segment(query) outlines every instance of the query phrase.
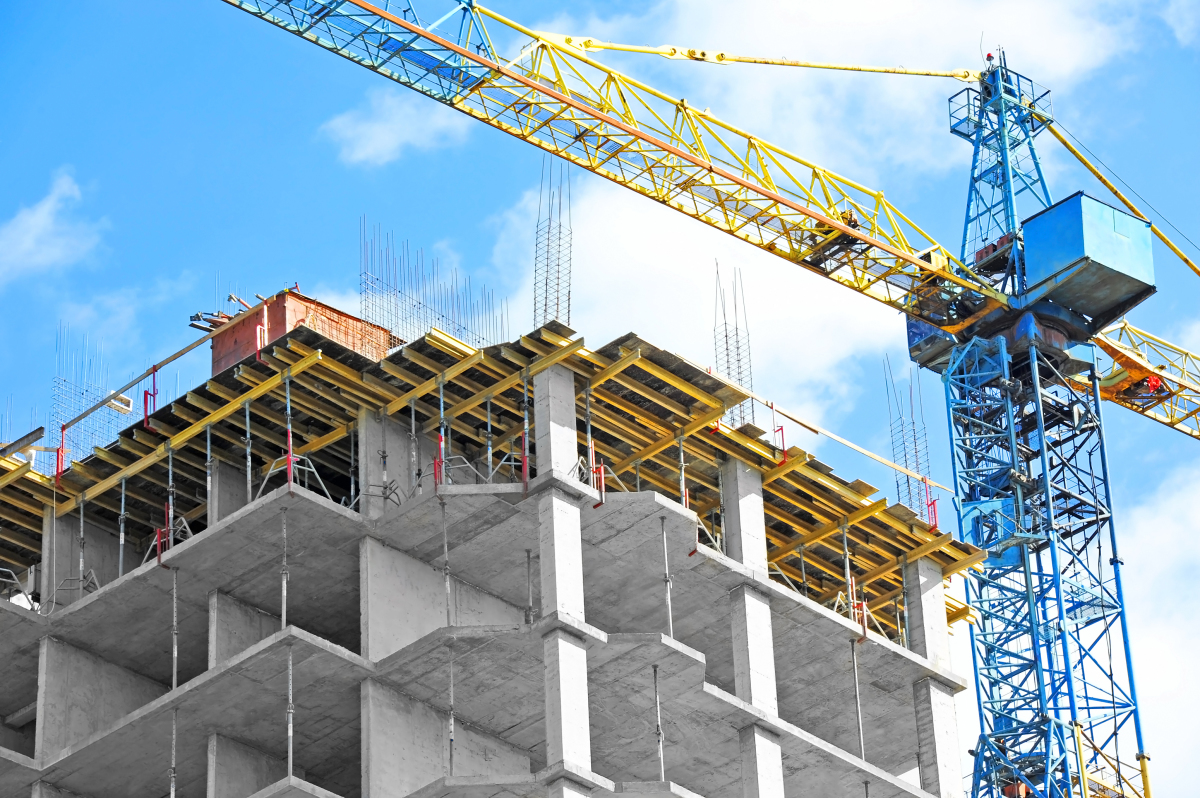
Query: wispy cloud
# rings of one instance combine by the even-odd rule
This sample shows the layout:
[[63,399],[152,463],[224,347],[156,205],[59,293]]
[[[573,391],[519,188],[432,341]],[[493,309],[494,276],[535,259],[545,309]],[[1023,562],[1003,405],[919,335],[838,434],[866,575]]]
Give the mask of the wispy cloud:
[[73,178],[64,170],[54,176],[48,194],[32,206],[20,208],[14,216],[0,225],[0,285],[38,271],[70,266],[86,258],[100,243],[102,230],[108,225],[104,220],[89,220],[75,217],[72,212],[82,199],[82,191]]
[[1169,0],[1162,14],[1164,19],[1172,29],[1177,40],[1181,45],[1188,46],[1195,44],[1200,40],[1200,5],[1194,0]]
[[473,123],[469,118],[415,92],[394,88],[369,90],[366,106],[344,112],[325,122],[319,130],[339,147],[339,159],[346,164],[370,167],[382,166],[397,160],[409,149],[426,150],[458,144],[465,140]]

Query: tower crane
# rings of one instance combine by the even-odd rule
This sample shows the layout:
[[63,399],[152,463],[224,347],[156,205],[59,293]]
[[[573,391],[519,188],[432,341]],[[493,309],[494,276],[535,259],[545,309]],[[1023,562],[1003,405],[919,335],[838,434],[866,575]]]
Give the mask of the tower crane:
[[[1123,315],[1155,292],[1150,237],[1156,235],[1198,275],[1200,269],[1112,185],[1129,214],[1080,192],[1054,202],[1041,169],[1034,140],[1047,129],[1108,184],[1057,129],[1048,91],[1009,67],[1003,53],[984,69],[941,72],[764,59],[682,48],[617,45],[532,30],[470,0],[442,0],[443,15],[422,18],[407,0],[372,5],[364,0],[224,0],[254,16],[633,191],[906,314],[910,356],[941,375],[946,391],[960,535],[990,555],[968,579],[968,597],[980,620],[970,631],[981,734],[973,754],[972,796],[994,798],[1132,795],[1150,798],[1149,772],[1126,620],[1102,413],[1104,399],[1200,439],[1200,368],[1194,355],[1123,321]],[[588,53],[602,48],[714,63],[757,63],[954,78],[969,84],[950,99],[950,131],[972,144],[972,166],[962,243],[953,254],[877,191],[816,165],[688,103],[607,67]],[[1020,219],[1017,200],[1037,211]]]

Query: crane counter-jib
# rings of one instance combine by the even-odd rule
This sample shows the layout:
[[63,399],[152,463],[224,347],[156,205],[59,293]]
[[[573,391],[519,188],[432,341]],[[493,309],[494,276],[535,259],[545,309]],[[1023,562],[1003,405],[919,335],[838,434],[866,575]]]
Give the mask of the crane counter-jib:
[[[478,6],[460,11],[455,42],[422,25],[359,0],[275,2],[263,0],[225,0],[253,14],[389,78],[736,237],[951,333],[961,329],[1009,300],[955,260],[943,247],[874,191],[792,155],[679,100],[645,86]],[[534,38],[513,60],[495,55],[493,40],[513,37]],[[483,15],[506,29],[506,37],[491,36],[483,26]]]

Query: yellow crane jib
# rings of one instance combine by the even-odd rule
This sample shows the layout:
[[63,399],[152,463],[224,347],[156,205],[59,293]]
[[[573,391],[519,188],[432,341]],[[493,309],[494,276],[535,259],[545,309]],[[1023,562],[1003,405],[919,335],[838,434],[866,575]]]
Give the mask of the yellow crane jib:
[[655,47],[604,42],[590,37],[569,36],[547,32],[538,32],[539,38],[584,52],[604,50],[652,54],[670,59],[699,61],[721,65],[741,63],[876,73],[953,78],[965,82],[978,82],[982,76],[980,72],[966,69],[954,70],[918,70],[901,67],[884,67],[823,63],[781,58],[769,58],[735,55],[727,52],[663,45]]

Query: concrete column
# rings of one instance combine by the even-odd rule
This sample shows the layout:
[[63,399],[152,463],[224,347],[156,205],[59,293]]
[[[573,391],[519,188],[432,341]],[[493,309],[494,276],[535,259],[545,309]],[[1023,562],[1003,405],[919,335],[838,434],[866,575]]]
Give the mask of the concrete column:
[[908,616],[909,647],[913,652],[926,658],[937,667],[950,668],[949,641],[942,570],[935,561],[926,557],[906,564],[904,577],[906,586],[905,605]]
[[[378,661],[435,630],[446,626],[446,592],[443,572],[419,560],[367,536],[360,543],[360,638],[363,658]],[[521,624],[524,619],[524,611],[467,583],[451,579],[451,621],[457,626],[496,624]]]
[[[914,683],[914,692],[920,781],[923,789],[942,798],[957,797],[961,792],[958,731],[952,692],[942,684],[929,677]],[[913,652],[925,657],[936,667],[950,669],[949,644],[942,570],[931,558],[922,558],[905,566],[905,604],[908,615],[909,647]]]
[[452,775],[449,771],[448,715],[368,678],[361,685],[362,753],[362,798],[403,798],[423,786],[445,776],[508,776],[529,774],[529,758],[507,743],[461,724],[456,724]]
[[752,725],[741,730],[740,737],[742,792],[743,798],[784,798],[784,785],[781,752],[778,736],[769,730],[756,725]]
[[[207,787],[206,798],[247,798],[257,792],[287,777],[286,759],[278,759],[249,746],[218,734],[210,734],[208,739],[207,758]],[[304,778],[304,770],[295,766],[293,776]]]
[[563,760],[586,770],[591,770],[590,724],[587,673],[587,651],[582,641],[561,630],[553,630],[543,639],[544,651],[547,748],[547,764],[552,765]]
[[[738,697],[770,714],[778,714],[772,619],[769,598],[748,585],[741,585],[730,593],[735,690]],[[767,572],[765,519],[763,505],[761,476],[740,461],[730,458],[721,464],[722,499],[724,507],[723,528],[727,553],[732,558],[757,571]],[[777,735],[764,727],[753,725],[740,730],[740,743],[743,798],[784,798],[782,754]]]
[[[247,501],[245,469],[237,467],[222,460],[214,458],[212,469],[212,491],[208,511],[208,524],[212,525],[229,516],[246,505]],[[256,480],[254,486],[256,491],[261,480]]]
[[35,758],[48,761],[64,749],[96,732],[107,728],[123,717],[166,693],[165,686],[109,662],[96,655],[46,636],[41,641],[39,667]]
[[727,458],[721,465],[721,480],[723,513],[723,529],[726,551],[730,557],[756,570],[767,572],[766,537],[761,475],[744,463],[734,458]]
[[[366,518],[377,519],[383,517],[390,507],[393,512],[397,506],[394,499],[390,501],[384,497],[389,483],[394,483],[405,497],[411,493],[414,472],[412,460],[411,429],[403,411],[398,415],[381,420],[375,411],[364,408],[359,411],[356,432],[357,488],[361,497],[357,510]],[[432,450],[424,451],[421,442],[424,436],[418,431],[418,446],[417,469],[423,468],[432,456]],[[425,488],[432,491],[432,482],[427,480]]]
[[566,779],[560,779],[547,785],[547,798],[587,798],[592,795],[592,791]]
[[941,683],[931,678],[926,678],[914,683],[914,694],[917,731],[919,776],[922,789],[941,798],[960,798],[962,791],[958,733],[953,694],[951,690]]
[[769,599],[752,588],[742,585],[731,592],[732,611],[731,615],[734,653],[735,690],[738,697],[771,714],[777,714],[777,687],[773,647],[772,620]]
[[579,456],[575,411],[575,389],[573,372],[563,365],[555,365],[533,376],[534,400],[534,433],[533,438],[536,449],[536,463],[538,476],[557,471],[564,478],[576,466]]
[[209,597],[208,654],[208,669],[213,668],[280,630],[280,618],[218,591],[211,591]]
[[582,568],[582,552],[580,511],[574,500],[561,492],[552,488],[542,493],[538,498],[541,601],[543,615],[555,612],[569,614],[583,621],[585,614]]
[[[55,604],[62,606],[78,601],[89,593],[80,590],[78,581],[69,582],[59,590],[55,590],[67,579],[76,580],[80,577],[79,548],[80,523],[78,514],[74,513],[52,519],[53,510],[47,506],[43,518],[42,598],[48,602],[53,595]],[[85,506],[84,520],[84,574],[93,571],[99,585],[103,586],[115,580],[118,574],[119,537],[116,533],[88,521],[88,514]],[[125,556],[125,572],[131,571],[138,564],[134,551],[127,541]]]

